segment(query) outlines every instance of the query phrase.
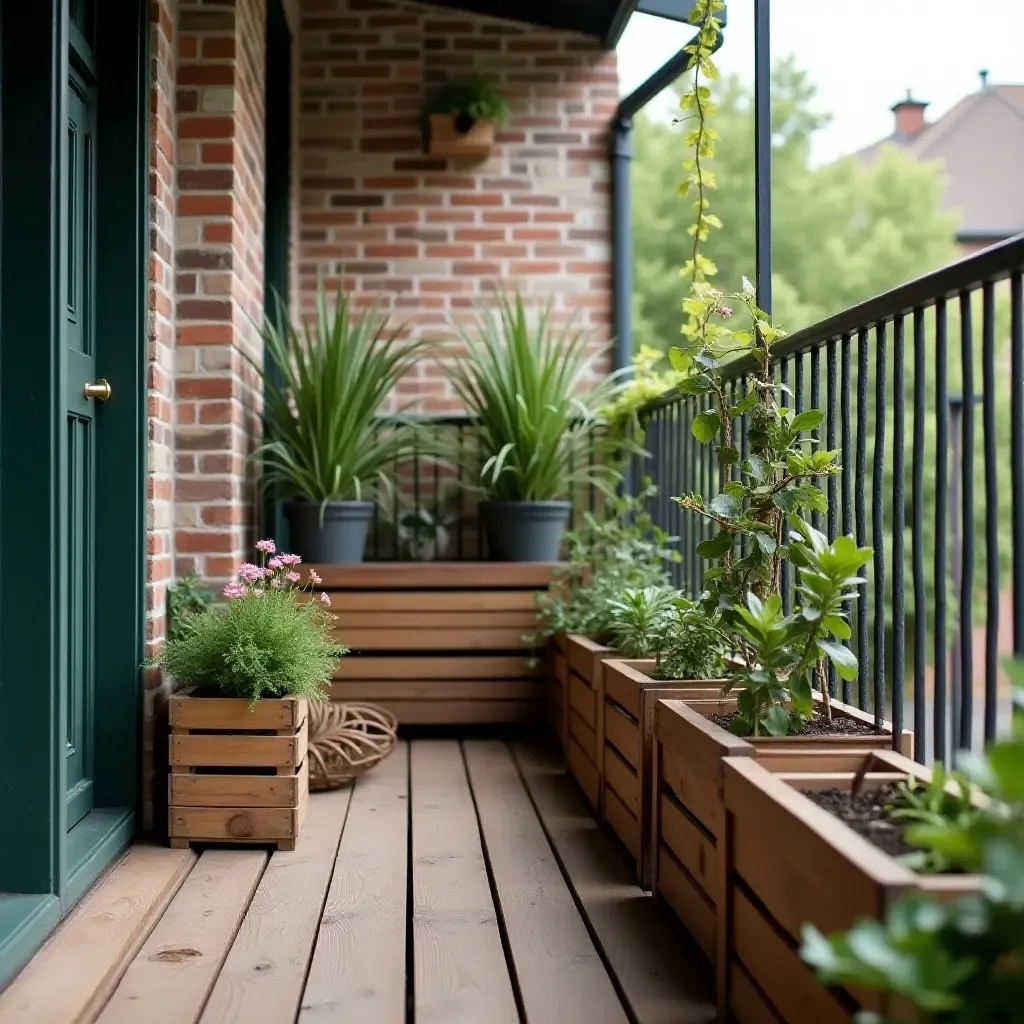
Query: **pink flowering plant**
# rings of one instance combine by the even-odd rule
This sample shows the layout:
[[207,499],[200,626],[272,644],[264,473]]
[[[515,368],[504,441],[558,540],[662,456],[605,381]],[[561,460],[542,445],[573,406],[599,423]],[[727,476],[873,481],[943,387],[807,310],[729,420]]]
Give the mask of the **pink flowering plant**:
[[258,562],[241,564],[235,579],[223,588],[224,602],[213,608],[184,618],[175,637],[167,641],[157,661],[175,679],[197,687],[198,694],[248,698],[252,705],[262,697],[300,696],[322,701],[339,660],[348,650],[334,640],[329,594],[313,591],[322,581],[313,569],[304,570],[298,555],[277,552],[272,539],[257,542]]

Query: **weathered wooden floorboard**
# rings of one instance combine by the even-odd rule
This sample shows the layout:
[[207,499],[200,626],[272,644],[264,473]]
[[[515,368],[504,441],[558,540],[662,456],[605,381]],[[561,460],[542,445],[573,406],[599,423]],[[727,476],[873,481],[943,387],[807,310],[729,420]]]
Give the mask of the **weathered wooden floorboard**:
[[98,1019],[100,1024],[196,1024],[268,861],[268,853],[262,850],[212,849],[204,852],[128,969],[116,991]]
[[316,1024],[321,1021],[376,1024],[402,1024],[405,1018],[406,983],[405,972],[408,858],[408,744],[402,742],[384,762],[356,782],[301,1006],[300,1024]]
[[519,1019],[482,850],[478,824],[459,743],[419,741],[412,745],[412,794],[413,912],[415,1021],[420,1024],[518,1024]]
[[513,749],[546,830],[611,969],[615,975],[638,1024],[707,1024],[715,1020],[713,980],[708,966],[678,939],[652,898],[635,884],[632,867],[609,844],[573,791],[563,770],[548,754],[518,743]]
[[201,1018],[202,1024],[285,1024],[294,1020],[298,1009],[327,890],[351,794],[351,788],[312,795],[305,824],[294,852],[274,852],[257,888]]
[[191,850],[173,850],[138,844],[101,880],[0,997],[0,1020],[5,1024],[75,1024],[92,1020],[106,1000],[194,863],[197,857]]
[[522,782],[508,746],[500,742],[474,741],[464,744],[470,777],[477,804],[487,853],[494,879],[524,1007],[530,1024],[625,1024],[628,1018],[577,909]]

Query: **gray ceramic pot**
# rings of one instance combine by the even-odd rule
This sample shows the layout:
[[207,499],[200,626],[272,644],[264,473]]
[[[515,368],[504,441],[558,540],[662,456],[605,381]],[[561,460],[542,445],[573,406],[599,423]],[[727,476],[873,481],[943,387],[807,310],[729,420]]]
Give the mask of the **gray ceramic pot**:
[[374,506],[370,501],[329,501],[324,507],[321,521],[321,504],[302,501],[293,501],[286,504],[285,511],[289,523],[291,548],[307,562],[326,564],[354,564],[362,562]]
[[563,534],[571,513],[571,504],[567,501],[487,501],[480,504],[480,517],[486,538],[490,559],[497,561],[534,562],[553,562],[559,559]]

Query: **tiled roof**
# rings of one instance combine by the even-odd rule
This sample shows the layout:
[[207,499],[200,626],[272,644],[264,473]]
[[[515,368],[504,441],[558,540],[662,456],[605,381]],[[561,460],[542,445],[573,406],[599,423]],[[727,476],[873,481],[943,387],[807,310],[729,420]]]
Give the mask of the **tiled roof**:
[[911,136],[892,135],[853,154],[857,159],[867,162],[887,143],[901,146],[922,160],[942,160],[949,180],[944,207],[958,212],[962,220],[958,235],[963,239],[1009,236],[1024,231],[1024,85],[994,85],[964,98],[942,117]]

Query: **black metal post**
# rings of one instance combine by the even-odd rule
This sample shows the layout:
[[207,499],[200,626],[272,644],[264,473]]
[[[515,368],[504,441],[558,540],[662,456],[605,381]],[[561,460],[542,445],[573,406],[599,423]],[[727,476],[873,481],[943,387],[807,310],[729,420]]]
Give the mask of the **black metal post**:
[[772,147],[771,102],[770,7],[770,0],[754,0],[755,33],[755,97],[754,106],[755,128],[756,287],[757,305],[768,314],[772,313],[771,188]]
[[633,290],[633,257],[632,214],[630,180],[633,151],[632,140],[632,118],[620,117],[615,120],[612,127],[611,140],[612,233],[613,241],[613,311],[614,347],[613,366],[616,370],[628,367],[632,364],[633,350],[631,326],[631,313]]

